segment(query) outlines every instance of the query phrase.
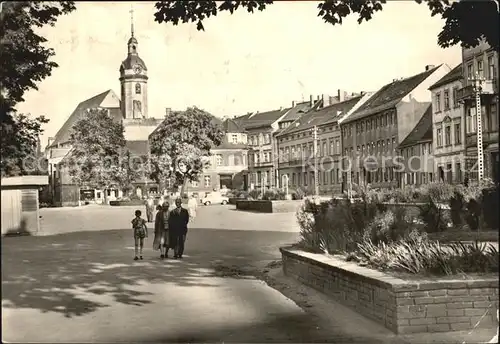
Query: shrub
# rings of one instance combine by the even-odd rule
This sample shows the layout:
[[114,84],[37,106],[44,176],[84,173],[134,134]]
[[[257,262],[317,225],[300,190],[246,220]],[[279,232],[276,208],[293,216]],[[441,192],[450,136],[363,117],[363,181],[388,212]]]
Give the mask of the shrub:
[[263,200],[285,200],[286,198],[286,194],[284,190],[278,189],[269,189],[271,190],[266,190],[262,197]]
[[499,252],[492,244],[466,244],[460,243],[448,245],[442,245],[436,241],[429,241],[425,239],[411,238],[407,240],[394,242],[388,244],[384,243],[375,246],[370,240],[359,244],[356,253],[349,256],[348,260],[355,260],[364,265],[368,265],[379,270],[391,270],[416,274],[449,275],[460,273],[479,273],[498,272],[498,267]]
[[364,241],[368,240],[376,244],[381,242],[388,243],[393,241],[402,240],[409,237],[414,232],[418,232],[418,228],[412,218],[408,216],[406,208],[402,207],[396,207],[392,210],[383,212],[378,214],[374,219],[367,227],[364,234]]
[[251,190],[250,189],[249,193],[248,193],[251,198],[257,200],[255,199],[259,199],[261,195],[261,192],[259,190],[255,189]]
[[433,198],[430,195],[426,204],[419,206],[420,212],[419,217],[422,223],[424,224],[426,232],[431,233],[437,232],[441,232],[445,231],[448,227],[448,219],[449,217],[444,209],[435,202]]

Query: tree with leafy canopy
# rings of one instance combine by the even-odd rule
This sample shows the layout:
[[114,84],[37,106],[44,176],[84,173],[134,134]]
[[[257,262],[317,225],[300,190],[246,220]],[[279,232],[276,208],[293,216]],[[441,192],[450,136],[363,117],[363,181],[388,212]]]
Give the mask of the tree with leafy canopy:
[[47,40],[35,32],[35,29],[48,25],[53,26],[60,15],[69,13],[75,9],[74,2],[70,1],[14,1],[10,2],[2,1],[0,15],[0,32],[1,52],[0,67],[2,80],[0,96],[1,170],[2,177],[26,173],[23,163],[26,159],[31,159],[36,150],[36,145],[39,136],[42,132],[42,124],[47,123],[47,119],[42,116],[34,118],[23,114],[18,114],[15,110],[16,104],[23,101],[24,93],[31,89],[37,89],[37,83],[49,76],[58,65],[49,59],[54,55],[53,49],[44,46]]
[[[414,2],[427,4],[432,16],[440,15],[445,22],[442,30],[438,35],[438,44],[444,48],[461,43],[465,48],[477,46],[482,39],[497,51],[499,50],[499,17],[498,0],[463,0],[459,1],[447,0],[414,0]],[[250,14],[257,10],[262,11],[274,2],[270,0],[238,1],[205,1],[167,0],[156,2],[155,20],[160,23],[165,22],[174,24],[192,22],[196,23],[198,30],[204,30],[203,21],[208,18],[214,16],[221,12],[227,11],[231,13],[239,9],[246,9]],[[327,23],[333,25],[342,24],[344,18],[352,14],[358,14],[358,23],[371,20],[375,12],[383,10],[383,6],[390,1],[384,0],[327,0],[318,3],[318,15]],[[401,15],[413,15],[410,13]]]
[[133,157],[125,147],[124,130],[122,122],[112,118],[106,109],[88,109],[85,114],[72,128],[70,139],[72,147],[65,163],[74,183],[80,187],[87,187],[105,190],[116,188],[130,192],[133,182],[142,179],[146,174],[145,170],[146,162],[140,157]]
[[216,123],[213,115],[196,107],[191,107],[183,111],[175,111],[166,116],[164,120],[150,136],[151,154],[151,178],[160,184],[170,181],[175,188],[181,186],[181,194],[183,196],[186,182],[198,180],[200,174],[207,165],[211,148],[221,144],[224,134],[220,126]]

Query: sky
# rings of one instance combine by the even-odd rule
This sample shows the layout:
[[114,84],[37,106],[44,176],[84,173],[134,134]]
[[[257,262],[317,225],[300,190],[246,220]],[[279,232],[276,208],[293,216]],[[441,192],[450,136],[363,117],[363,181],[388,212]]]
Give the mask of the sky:
[[426,65],[448,64],[452,68],[461,61],[460,47],[444,49],[437,46],[437,36],[444,24],[440,17],[432,17],[425,4],[419,5],[412,1],[391,1],[369,21],[358,24],[356,15],[349,17],[341,26],[326,24],[318,17],[317,2],[313,1],[276,2],[262,12],[248,14],[244,9],[232,15],[224,13],[204,21],[205,31],[197,31],[194,24],[160,24],[154,21],[154,2],[77,2],[77,10],[60,18],[55,26],[42,28],[38,31],[48,39],[47,46],[54,48],[56,54],[53,60],[60,65],[50,76],[38,84],[39,89],[25,93],[25,101],[17,106],[18,111],[36,116],[44,115],[51,121],[44,126],[43,145],[47,144],[47,138],[54,135],[80,102],[109,89],[120,95],[119,67],[127,54],[127,42],[130,36],[130,10],[133,5],[135,34],[139,42],[138,51],[148,69],[149,116],[162,118],[166,108],[181,110],[191,106],[200,107],[216,116],[237,116],[256,111],[264,111],[291,106],[292,101],[308,100],[310,95],[329,94],[334,95],[340,89],[350,92],[374,91],[396,78],[407,77],[424,71]]

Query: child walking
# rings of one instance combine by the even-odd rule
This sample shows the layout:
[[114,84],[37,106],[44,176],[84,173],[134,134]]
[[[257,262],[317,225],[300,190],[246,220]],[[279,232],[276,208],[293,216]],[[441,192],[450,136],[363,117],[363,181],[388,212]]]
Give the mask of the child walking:
[[141,218],[142,214],[140,210],[135,210],[135,218],[131,221],[134,232],[135,250],[135,255],[134,260],[138,260],[138,253],[141,260],[143,259],[143,255],[144,239],[148,237],[148,231],[145,220]]

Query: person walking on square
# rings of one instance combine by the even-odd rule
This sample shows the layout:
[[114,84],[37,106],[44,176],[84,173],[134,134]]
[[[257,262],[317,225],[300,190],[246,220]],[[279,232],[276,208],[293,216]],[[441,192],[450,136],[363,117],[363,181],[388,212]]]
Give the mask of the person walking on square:
[[163,209],[161,205],[158,205],[156,208],[157,212],[155,218],[155,227],[153,245],[153,250],[157,251],[160,250],[160,258],[164,258],[164,249],[165,249],[163,244],[164,238],[164,216]]
[[167,201],[163,204],[162,209],[163,223],[162,240],[163,254],[162,258],[168,258],[168,252],[171,247],[170,248],[170,243],[171,241],[169,235],[170,231],[169,230],[169,223],[170,209],[169,211],[170,205],[167,199]]
[[147,220],[148,222],[152,222],[153,221],[154,205],[154,199],[150,196],[149,196],[146,202],[146,206]]
[[169,231],[170,247],[174,249],[174,259],[178,258],[182,259],[184,251],[184,246],[186,238],[188,228],[187,227],[189,220],[189,214],[187,210],[182,207],[182,201],[179,197],[175,201],[176,208],[170,211],[168,222]]
[[134,260],[138,260],[138,253],[141,260],[143,259],[143,255],[144,239],[148,237],[148,230],[146,225],[146,221],[141,217],[142,214],[140,210],[135,210],[135,218],[131,221],[134,233],[135,255]]
[[192,195],[188,202],[188,213],[189,211],[190,220],[193,220],[196,216],[198,202],[195,196],[193,195]]

